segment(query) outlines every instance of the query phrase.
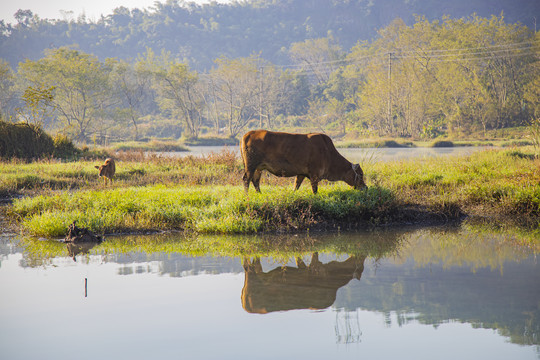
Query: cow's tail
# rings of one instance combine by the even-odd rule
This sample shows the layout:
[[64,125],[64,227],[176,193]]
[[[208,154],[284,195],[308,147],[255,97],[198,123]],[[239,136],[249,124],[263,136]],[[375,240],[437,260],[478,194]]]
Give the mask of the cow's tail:
[[247,169],[247,150],[246,139],[246,135],[244,135],[241,140],[240,143],[240,150],[245,172]]

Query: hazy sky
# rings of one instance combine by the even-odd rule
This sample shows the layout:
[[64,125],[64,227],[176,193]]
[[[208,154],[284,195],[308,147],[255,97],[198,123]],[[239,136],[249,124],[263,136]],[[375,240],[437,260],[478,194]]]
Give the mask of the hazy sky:
[[[24,10],[29,9],[43,19],[63,19],[64,17],[59,10],[72,11],[75,19],[84,12],[87,18],[98,20],[101,14],[106,15],[110,14],[114,8],[122,6],[129,8],[148,8],[152,6],[156,0],[0,0],[0,19],[8,23],[15,23],[14,15],[19,8]],[[198,4],[210,2],[209,0],[192,0]],[[230,2],[230,0],[217,0],[217,2],[224,3]],[[158,2],[166,2],[166,0],[161,0]]]

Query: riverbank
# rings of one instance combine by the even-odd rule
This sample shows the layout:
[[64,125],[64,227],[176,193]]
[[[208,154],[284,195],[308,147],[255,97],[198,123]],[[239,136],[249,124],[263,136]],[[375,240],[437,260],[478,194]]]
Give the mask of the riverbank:
[[116,233],[168,231],[172,230],[199,233],[301,232],[318,230],[351,229],[410,224],[441,223],[459,220],[468,217],[491,223],[511,224],[537,231],[539,226],[540,210],[540,161],[525,149],[519,150],[494,150],[478,152],[469,156],[387,162],[368,162],[362,164],[369,187],[368,191],[356,191],[342,183],[322,183],[319,195],[313,195],[306,184],[297,192],[292,191],[292,180],[266,175],[261,182],[262,195],[251,191],[246,198],[241,184],[242,166],[235,154],[227,151],[203,157],[171,158],[151,157],[142,159],[133,154],[117,160],[117,180],[107,188],[98,180],[92,162],[62,163],[58,162],[22,163],[5,163],[1,170],[0,191],[7,196],[15,194],[23,195],[8,206],[8,217],[17,223],[23,233],[40,237],[63,237],[68,225],[74,221],[98,233]]

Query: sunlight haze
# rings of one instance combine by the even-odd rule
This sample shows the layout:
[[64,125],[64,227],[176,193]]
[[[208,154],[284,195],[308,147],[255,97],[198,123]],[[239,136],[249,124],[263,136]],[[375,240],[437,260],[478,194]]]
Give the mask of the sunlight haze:
[[[19,9],[25,10],[29,9],[43,19],[63,19],[67,16],[67,19],[75,19],[84,13],[89,20],[98,20],[102,14],[105,16],[111,14],[115,8],[123,6],[131,9],[135,8],[144,9],[152,7],[157,0],[96,0],[92,1],[78,0],[50,0],[46,1],[38,0],[20,0],[16,2],[12,1],[4,1],[0,2],[0,20],[4,20],[7,23],[16,23],[14,15]],[[195,0],[185,2],[194,2],[200,4],[209,3],[209,0]],[[218,0],[217,3],[227,3],[231,0]],[[167,1],[158,1],[164,3]]]

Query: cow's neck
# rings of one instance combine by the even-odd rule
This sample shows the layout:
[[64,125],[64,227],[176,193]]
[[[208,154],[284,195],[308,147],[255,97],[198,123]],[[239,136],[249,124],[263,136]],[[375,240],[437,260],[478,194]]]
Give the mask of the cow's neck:
[[331,181],[344,181],[350,183],[353,179],[349,179],[349,175],[352,168],[352,163],[345,159],[342,155],[338,154],[339,156],[335,157],[334,160],[330,164],[329,171],[327,175],[327,179]]

